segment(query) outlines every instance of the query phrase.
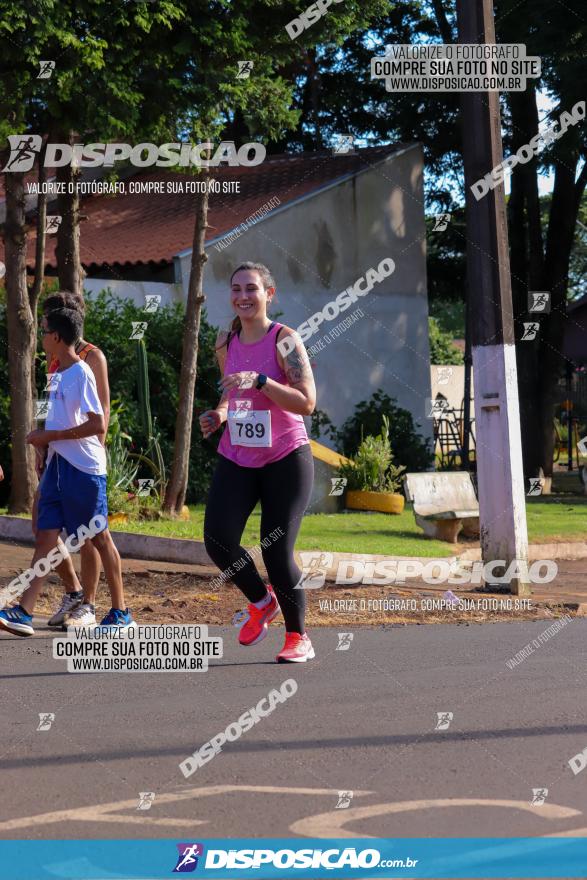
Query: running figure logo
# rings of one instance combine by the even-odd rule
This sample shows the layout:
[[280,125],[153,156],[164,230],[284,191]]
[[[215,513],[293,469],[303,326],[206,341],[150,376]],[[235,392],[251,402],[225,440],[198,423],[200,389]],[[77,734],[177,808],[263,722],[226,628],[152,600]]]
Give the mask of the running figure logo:
[[331,478],[332,488],[330,492],[329,491],[329,496],[341,496],[343,493],[348,481],[347,478],[341,477],[337,477],[335,478]]
[[531,341],[535,339],[538,333],[539,329],[539,322],[523,322],[524,331],[520,341]]
[[45,234],[53,234],[58,232],[62,219],[62,215],[47,215],[45,222]]
[[39,724],[36,731],[49,731],[55,718],[55,713],[39,713]]
[[129,340],[139,340],[143,339],[146,330],[148,326],[148,322],[131,322],[132,326],[132,331]]
[[338,637],[339,641],[336,650],[339,651],[345,651],[350,650],[351,644],[354,637],[354,633],[338,633]]
[[336,140],[333,146],[333,155],[345,155],[354,154],[355,152],[353,145],[354,143],[354,136],[351,134],[339,134],[335,136]]
[[437,369],[437,383],[439,386],[448,384],[453,374],[453,367],[449,366],[438,366]]
[[531,805],[542,806],[545,802],[545,800],[548,795],[548,788],[532,788],[533,797],[532,795]]
[[236,78],[241,79],[248,79],[253,69],[254,63],[253,61],[238,61],[238,72]]
[[451,721],[453,720],[454,714],[451,712],[437,712],[437,722],[435,730],[447,730],[450,726]]
[[55,68],[55,61],[49,60],[40,60],[39,63],[40,68],[37,77],[39,79],[50,79]]
[[349,807],[353,796],[353,791],[338,791],[338,801],[336,805],[335,809],[345,809]]
[[333,562],[333,553],[312,552],[300,552],[300,556],[302,560],[302,575],[295,589],[317,589],[323,586],[325,582],[327,572]]
[[198,858],[203,855],[203,845],[199,843],[178,843],[176,845],[179,852],[177,863],[173,871],[179,873],[192,872],[196,869],[198,862]]
[[440,231],[445,231],[450,223],[451,217],[451,213],[442,213],[433,215],[435,223],[432,232]]
[[527,493],[528,496],[533,496],[542,495],[543,483],[544,481],[539,476],[538,478],[529,478],[529,490]]
[[145,305],[143,311],[151,313],[155,313],[157,310],[161,302],[161,295],[155,294],[146,294],[145,297]]
[[154,489],[154,478],[142,478],[138,480],[138,484],[137,497],[142,497],[149,496]]
[[528,291],[528,311],[531,313],[539,312],[540,313],[550,313],[550,292],[544,291]]
[[150,809],[154,801],[155,797],[155,792],[139,792],[139,801],[136,809],[144,811]]
[[10,135],[6,138],[9,142],[11,152],[6,165],[1,171],[25,172],[30,171],[33,167],[36,156],[39,152],[42,144],[42,139],[40,135]]

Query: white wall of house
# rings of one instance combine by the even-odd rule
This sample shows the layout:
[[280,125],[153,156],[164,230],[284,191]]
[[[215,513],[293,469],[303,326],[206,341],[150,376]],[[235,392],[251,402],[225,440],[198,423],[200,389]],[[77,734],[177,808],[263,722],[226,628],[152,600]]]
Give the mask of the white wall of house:
[[[214,241],[208,243],[205,288],[208,319],[214,326],[227,327],[232,319],[229,297],[229,278],[234,267],[247,259],[267,263],[278,282],[275,310],[282,312],[279,320],[295,328],[389,256],[396,262],[395,272],[335,320],[323,322],[317,334],[305,343],[309,349],[355,309],[361,308],[365,316],[315,354],[314,369],[318,395],[317,408],[326,412],[337,427],[352,413],[355,405],[380,387],[412,413],[423,436],[432,437],[432,424],[425,411],[426,400],[431,397],[429,352],[422,152],[418,144],[396,152],[367,170],[272,211],[225,248],[218,251]],[[178,254],[184,296],[189,279],[191,251]]]
[[84,290],[96,294],[107,288],[111,289],[114,294],[120,297],[132,300],[134,304],[140,307],[144,305],[146,295],[161,295],[161,305],[184,301],[182,285],[145,281],[133,281],[121,279],[105,279],[86,277],[84,281]]

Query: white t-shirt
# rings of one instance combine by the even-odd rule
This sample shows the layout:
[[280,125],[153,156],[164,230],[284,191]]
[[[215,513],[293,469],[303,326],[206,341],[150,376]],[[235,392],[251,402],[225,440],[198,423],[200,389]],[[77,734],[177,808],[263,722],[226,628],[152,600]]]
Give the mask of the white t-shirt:
[[[82,425],[87,421],[87,413],[104,414],[98,395],[95,377],[92,371],[85,362],[80,361],[63,370],[59,370],[48,377],[48,392],[49,408],[45,425],[45,430],[63,430]],[[106,450],[96,435],[85,438],[55,441],[49,443],[48,463],[56,452],[81,472],[97,475],[107,475]]]

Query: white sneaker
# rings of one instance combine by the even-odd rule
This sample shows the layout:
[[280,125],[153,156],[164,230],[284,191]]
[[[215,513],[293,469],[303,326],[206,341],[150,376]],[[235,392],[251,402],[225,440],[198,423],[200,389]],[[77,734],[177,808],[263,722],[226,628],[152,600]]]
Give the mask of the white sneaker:
[[48,626],[53,627],[57,627],[62,625],[66,616],[67,615],[83,603],[83,593],[65,593],[63,596],[59,607],[48,622]]
[[96,624],[95,610],[95,606],[89,603],[82,603],[71,612],[66,615],[63,624],[63,628],[74,627],[92,626]]

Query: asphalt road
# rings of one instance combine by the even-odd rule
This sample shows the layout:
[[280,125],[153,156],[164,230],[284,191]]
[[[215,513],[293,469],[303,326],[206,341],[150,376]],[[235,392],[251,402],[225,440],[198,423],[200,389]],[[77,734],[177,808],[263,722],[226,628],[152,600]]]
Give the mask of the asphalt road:
[[[568,761],[587,747],[586,686],[587,620],[575,619],[512,670],[505,664],[550,625],[549,621],[460,626],[440,625],[356,629],[349,650],[338,650],[337,630],[325,628],[313,631],[317,660],[304,666],[269,663],[281,645],[282,629],[273,627],[265,643],[250,649],[239,648],[233,628],[211,628],[211,634],[224,637],[224,657],[202,673],[71,674],[52,656],[50,631],[41,627],[33,640],[0,635],[1,694],[0,747],[3,786],[0,801],[0,837],[40,839],[91,838],[334,836],[525,836],[587,832],[587,769],[574,776]],[[298,692],[186,780],[178,764],[289,677],[297,681]],[[55,715],[49,730],[37,730],[40,712]],[[140,791],[154,793],[150,809],[138,809]],[[449,728],[437,731],[438,713],[453,713]],[[534,788],[549,790],[543,805],[531,804]],[[347,807],[337,808],[339,790],[354,792]]]

